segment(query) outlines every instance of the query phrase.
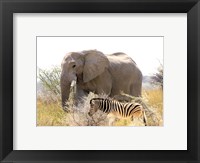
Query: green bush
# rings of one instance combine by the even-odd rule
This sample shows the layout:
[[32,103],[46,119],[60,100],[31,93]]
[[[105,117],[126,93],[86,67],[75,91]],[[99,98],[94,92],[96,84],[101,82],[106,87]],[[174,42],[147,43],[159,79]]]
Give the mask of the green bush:
[[52,93],[56,95],[60,95],[61,93],[60,86],[60,82],[61,68],[60,68],[56,66],[50,69],[42,70],[44,69],[39,69],[38,77],[45,91],[51,92]]

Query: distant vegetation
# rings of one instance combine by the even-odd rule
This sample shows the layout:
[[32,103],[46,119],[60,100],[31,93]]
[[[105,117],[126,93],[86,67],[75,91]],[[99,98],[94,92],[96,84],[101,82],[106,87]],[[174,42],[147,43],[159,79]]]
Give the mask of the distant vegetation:
[[[91,98],[100,96],[91,93],[83,99],[83,103],[78,104],[78,106],[75,106],[73,100],[73,96],[70,96],[69,103],[69,107],[70,113],[64,112],[61,106],[60,91],[59,80],[60,82],[60,74],[61,70],[57,67],[53,67],[52,69],[48,70],[43,70],[39,69],[38,77],[40,81],[38,82],[37,99],[37,125],[40,126],[108,126],[109,122],[112,118],[108,118],[105,114],[99,111],[92,117],[88,117],[89,106],[89,102]],[[133,102],[138,102],[142,104],[145,109],[149,125],[154,126],[163,126],[163,92],[160,84],[161,80],[160,81],[156,79],[153,85],[159,85],[159,87],[155,87],[151,89],[143,89],[142,94],[142,98],[138,98],[124,94],[118,96],[118,97],[128,99]],[[137,121],[132,122],[128,119],[129,120],[115,120],[113,123],[114,126],[127,126],[132,125],[137,126],[144,125]],[[99,97],[106,97],[106,95],[102,95]]]
[[157,69],[157,71],[152,77],[152,81],[154,85],[159,85],[163,90],[163,66],[161,63],[160,65]]

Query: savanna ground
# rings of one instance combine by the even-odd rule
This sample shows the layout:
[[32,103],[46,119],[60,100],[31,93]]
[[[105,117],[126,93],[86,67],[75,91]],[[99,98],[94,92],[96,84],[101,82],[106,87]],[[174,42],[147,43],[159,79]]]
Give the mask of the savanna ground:
[[[99,110],[93,117],[89,117],[87,113],[88,113],[89,109],[89,102],[91,98],[95,97],[97,96],[91,93],[84,99],[84,103],[77,106],[72,106],[71,112],[69,113],[65,112],[61,107],[61,102],[58,96],[58,99],[53,99],[51,96],[43,98],[40,96],[37,100],[37,126],[109,126],[109,121],[107,117],[102,113]],[[145,110],[147,116],[148,124],[148,125],[153,126],[162,126],[163,124],[163,93],[162,89],[158,88],[157,89],[149,90],[143,90],[142,95],[142,101],[146,107]],[[132,122],[128,119],[122,119],[113,122],[113,126],[131,126],[129,125],[138,126],[143,125],[139,120],[135,122]]]
[[[88,114],[90,107],[89,103],[92,98],[97,97],[101,97],[106,98],[106,95],[96,95],[91,93],[86,97],[84,97],[83,102],[75,106],[74,103],[74,96],[75,88],[71,86],[71,91],[70,96],[68,101],[69,109],[69,113],[62,110],[61,104],[61,100],[59,84],[60,69],[56,67],[49,71],[45,70],[40,70],[38,78],[40,79],[42,85],[42,89],[38,89],[37,94],[37,126],[144,126],[143,122],[141,122],[141,119],[136,119],[132,121],[129,119],[115,119],[115,117],[107,116],[100,111],[97,111],[91,118]],[[135,97],[124,94],[114,98],[117,100],[133,102],[139,102],[144,107],[147,118],[148,126],[163,126],[163,80],[163,69],[159,68],[157,73],[152,77],[154,86],[149,89],[147,88],[143,88],[142,93],[142,98]]]

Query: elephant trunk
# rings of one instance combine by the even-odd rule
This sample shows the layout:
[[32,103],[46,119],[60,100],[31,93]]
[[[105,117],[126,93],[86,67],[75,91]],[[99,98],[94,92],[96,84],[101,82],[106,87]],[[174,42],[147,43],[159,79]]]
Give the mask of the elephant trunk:
[[64,110],[66,110],[67,104],[66,103],[69,97],[70,91],[70,86],[71,82],[66,80],[67,79],[63,76],[61,76],[60,84],[61,88],[61,92],[62,106]]

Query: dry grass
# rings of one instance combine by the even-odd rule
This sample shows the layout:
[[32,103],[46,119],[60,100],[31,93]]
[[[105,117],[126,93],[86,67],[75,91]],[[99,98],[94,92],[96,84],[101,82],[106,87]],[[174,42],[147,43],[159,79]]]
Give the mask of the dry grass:
[[[152,118],[154,118],[154,122],[155,121],[158,121],[155,123],[159,123],[156,125],[163,126],[163,93],[162,89],[156,89],[152,90],[144,90],[143,93],[143,100],[144,98],[149,109],[154,115]],[[153,121],[149,119],[149,122]],[[156,118],[156,120],[155,119]]]
[[57,103],[50,103],[48,104],[43,101],[39,99],[37,101],[37,126],[68,126],[67,122],[66,124],[64,120],[66,114],[62,109]]
[[[70,110],[70,114],[63,111],[60,105],[60,103],[61,103],[59,98],[55,98],[51,101],[52,97],[47,99],[43,96],[38,96],[37,103],[37,126],[108,126],[109,124],[109,120],[113,118],[108,118],[105,114],[98,111],[93,117],[89,117],[87,113],[88,113],[89,109],[89,103],[90,99],[98,96],[91,93],[87,98],[86,96],[83,103],[78,105],[79,106],[71,106]],[[142,98],[138,99],[139,98],[129,97],[133,99],[130,101],[135,101],[139,100],[146,108],[145,110],[150,127],[151,126],[162,126],[163,124],[163,93],[161,89],[155,89],[153,90],[143,90],[142,94]],[[139,120],[136,120],[132,122],[128,119],[123,119],[125,120],[114,120],[112,124],[114,126],[141,126],[145,125]]]

